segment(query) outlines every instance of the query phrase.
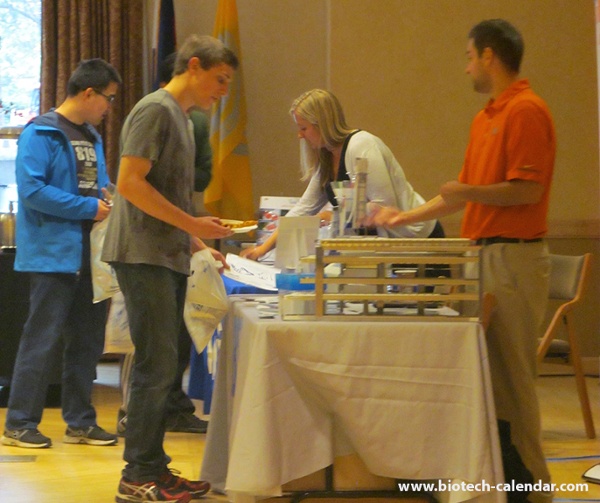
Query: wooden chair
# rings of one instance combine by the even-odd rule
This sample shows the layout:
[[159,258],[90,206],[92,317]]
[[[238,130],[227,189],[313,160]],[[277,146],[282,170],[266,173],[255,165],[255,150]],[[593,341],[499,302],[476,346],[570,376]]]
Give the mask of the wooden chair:
[[[550,322],[545,334],[540,340],[537,352],[538,362],[542,362],[545,358],[561,358],[563,362],[573,366],[587,437],[591,439],[596,437],[586,384],[582,366],[579,343],[573,322],[571,318],[574,311],[583,300],[590,272],[591,258],[591,252],[584,255],[577,256],[551,255],[550,291],[549,298],[565,301],[559,305]],[[567,335],[567,341],[555,338],[562,321]]]

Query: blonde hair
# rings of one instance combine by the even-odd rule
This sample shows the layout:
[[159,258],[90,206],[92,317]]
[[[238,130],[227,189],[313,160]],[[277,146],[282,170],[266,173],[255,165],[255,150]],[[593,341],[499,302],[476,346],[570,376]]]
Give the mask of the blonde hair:
[[312,148],[303,138],[300,143],[301,155],[301,165],[304,179],[308,178],[319,170],[320,181],[322,186],[333,180],[334,167],[332,154],[329,149],[342,145],[345,139],[353,130],[348,127],[341,104],[335,96],[328,91],[320,89],[314,89],[304,93],[293,102],[289,112],[293,117],[294,113],[310,123],[318,129],[324,145],[317,149]]

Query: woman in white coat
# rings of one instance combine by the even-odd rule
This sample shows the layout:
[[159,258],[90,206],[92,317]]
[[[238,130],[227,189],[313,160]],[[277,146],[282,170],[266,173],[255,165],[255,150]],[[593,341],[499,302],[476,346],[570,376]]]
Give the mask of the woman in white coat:
[[[339,100],[330,92],[318,88],[305,93],[293,102],[290,113],[298,128],[298,136],[301,142],[302,169],[309,183],[302,197],[286,216],[318,215],[327,204],[338,205],[331,185],[333,181],[354,180],[357,158],[367,159],[368,168],[366,194],[367,200],[386,206],[392,205],[405,210],[422,205],[426,201],[411,186],[394,155],[381,139],[368,132],[348,127]],[[384,237],[414,238],[445,237],[440,223],[434,220],[389,229],[380,226],[376,230],[378,235]],[[276,230],[263,244],[244,249],[240,255],[250,259],[257,260],[275,247],[278,234]]]

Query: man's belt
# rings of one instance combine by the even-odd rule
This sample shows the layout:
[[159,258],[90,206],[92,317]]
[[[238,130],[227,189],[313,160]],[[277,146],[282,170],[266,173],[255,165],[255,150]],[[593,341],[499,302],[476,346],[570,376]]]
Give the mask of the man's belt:
[[480,238],[475,241],[477,245],[483,246],[502,243],[533,243],[540,242],[544,239],[542,238],[525,239],[494,236],[496,237]]

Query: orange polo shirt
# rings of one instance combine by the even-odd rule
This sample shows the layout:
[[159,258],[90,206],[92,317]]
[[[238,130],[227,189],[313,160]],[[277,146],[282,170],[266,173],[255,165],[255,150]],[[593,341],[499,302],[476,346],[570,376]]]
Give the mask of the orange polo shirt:
[[545,188],[541,200],[535,204],[508,206],[496,206],[470,202],[466,204],[461,233],[462,237],[473,239],[498,236],[526,239],[542,237],[547,233],[547,215],[551,182],[555,159],[556,139],[553,121],[546,103],[531,90],[527,79],[516,82],[508,88],[495,100],[490,100],[485,108],[477,114],[471,126],[469,143],[459,181],[470,185],[488,185],[513,180],[530,180],[542,184]]

